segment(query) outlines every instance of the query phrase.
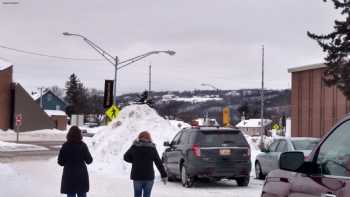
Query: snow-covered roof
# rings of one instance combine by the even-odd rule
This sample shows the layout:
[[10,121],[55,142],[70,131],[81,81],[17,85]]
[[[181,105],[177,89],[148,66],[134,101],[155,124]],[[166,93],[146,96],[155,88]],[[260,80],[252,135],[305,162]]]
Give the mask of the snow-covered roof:
[[12,64],[11,63],[1,59],[0,57],[0,70],[3,70],[11,66]]
[[50,116],[67,116],[65,112],[60,110],[43,110]]
[[299,72],[308,70],[312,70],[321,68],[325,68],[326,66],[326,65],[322,63],[319,63],[317,64],[306,65],[302,66],[293,68],[289,68],[288,71],[290,73]]
[[240,93],[238,91],[235,90],[225,93],[226,96],[240,96]]
[[[243,120],[236,125],[236,127],[241,128],[252,128],[261,127],[261,119],[250,119],[246,120]],[[265,119],[263,120],[264,126],[267,126],[271,124],[272,122],[273,121],[269,119]]]
[[[34,100],[38,100],[40,97],[40,91],[31,91],[31,96],[33,99]],[[44,91],[43,89],[43,93],[42,91],[43,96],[49,91],[46,89]]]

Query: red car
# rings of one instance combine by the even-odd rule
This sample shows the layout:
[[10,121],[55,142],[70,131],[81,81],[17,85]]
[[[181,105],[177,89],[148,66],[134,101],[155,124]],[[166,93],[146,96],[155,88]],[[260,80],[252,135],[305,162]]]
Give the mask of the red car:
[[285,152],[280,156],[279,165],[280,169],[270,172],[266,178],[261,196],[264,197],[344,197],[350,197],[350,114],[346,118],[341,121],[327,134],[315,148],[308,158],[305,161],[303,152]]

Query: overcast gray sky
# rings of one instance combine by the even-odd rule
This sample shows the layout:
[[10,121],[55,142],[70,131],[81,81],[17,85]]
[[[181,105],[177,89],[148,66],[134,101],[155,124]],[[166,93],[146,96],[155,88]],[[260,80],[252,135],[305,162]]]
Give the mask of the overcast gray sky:
[[[63,36],[62,32],[66,31],[84,35],[113,55],[118,55],[121,60],[153,50],[176,50],[175,57],[162,54],[151,56],[120,71],[117,90],[119,94],[145,90],[148,85],[148,64],[153,63],[153,90],[182,90],[205,89],[200,83],[210,83],[221,89],[256,88],[261,86],[261,45],[265,44],[266,87],[276,89],[289,88],[291,84],[287,68],[322,62],[324,54],[316,43],[305,35],[307,30],[319,33],[331,32],[334,19],[339,16],[331,3],[325,3],[321,0],[154,0],[101,0],[97,1],[79,0],[53,0],[49,1],[31,0],[10,0],[20,2],[15,5],[1,3],[0,8],[0,44],[14,48],[60,56],[84,58],[102,58],[80,38]],[[36,89],[36,87],[57,85],[63,87],[70,74],[74,72],[87,87],[103,89],[104,79],[113,79],[113,67],[107,61],[67,61],[22,54],[0,48],[0,58],[10,61],[14,64],[14,79],[28,89]]]

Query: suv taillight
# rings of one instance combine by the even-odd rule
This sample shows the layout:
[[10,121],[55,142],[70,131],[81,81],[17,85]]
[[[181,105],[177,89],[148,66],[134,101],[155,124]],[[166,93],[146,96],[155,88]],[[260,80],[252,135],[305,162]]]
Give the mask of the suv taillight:
[[198,144],[194,144],[192,147],[192,151],[193,153],[196,157],[200,157],[201,156],[201,152],[200,147]]

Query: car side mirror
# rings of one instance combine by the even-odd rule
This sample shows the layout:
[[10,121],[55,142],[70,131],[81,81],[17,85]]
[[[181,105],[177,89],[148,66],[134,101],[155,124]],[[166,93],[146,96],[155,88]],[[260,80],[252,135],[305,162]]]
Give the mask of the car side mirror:
[[165,141],[163,145],[166,147],[170,147],[171,146],[169,142],[167,141]]
[[302,152],[285,152],[280,155],[279,164],[280,169],[290,171],[297,172],[304,163],[304,153]]

